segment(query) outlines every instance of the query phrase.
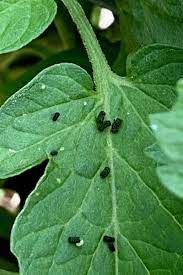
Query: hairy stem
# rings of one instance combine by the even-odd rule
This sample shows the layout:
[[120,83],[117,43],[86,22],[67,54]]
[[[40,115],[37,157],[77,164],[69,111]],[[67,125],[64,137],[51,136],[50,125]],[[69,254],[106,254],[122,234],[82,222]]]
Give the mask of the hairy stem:
[[62,0],[64,4],[67,8],[80,33],[82,39],[87,51],[90,60],[92,64],[93,70],[93,75],[96,87],[97,92],[103,92],[103,87],[106,85],[103,85],[103,81],[107,81],[105,80],[110,70],[110,68],[97,40],[96,36],[88,20],[85,15],[83,10],[79,3],[75,0]]

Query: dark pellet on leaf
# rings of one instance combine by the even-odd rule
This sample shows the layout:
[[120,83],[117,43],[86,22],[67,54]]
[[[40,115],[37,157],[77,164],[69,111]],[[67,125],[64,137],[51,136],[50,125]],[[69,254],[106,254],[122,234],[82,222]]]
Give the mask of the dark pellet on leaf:
[[103,241],[106,242],[115,242],[115,238],[110,236],[105,235],[103,238]]
[[118,132],[120,127],[122,123],[122,120],[119,118],[116,119],[115,118],[112,124],[111,132],[113,133],[117,133]]
[[69,243],[75,244],[80,242],[80,237],[69,237],[68,240]]
[[108,120],[101,123],[98,123],[97,125],[97,129],[100,131],[104,131],[107,127],[111,126],[111,122]]
[[115,250],[115,246],[113,242],[109,242],[108,245],[109,250],[112,252],[116,251]]
[[58,151],[54,150],[53,149],[50,153],[51,156],[56,156],[58,153]]
[[57,121],[58,117],[59,119],[60,113],[59,112],[55,112],[52,118],[53,121]]
[[106,167],[101,171],[100,176],[101,178],[105,178],[109,175],[110,171],[110,168],[108,167]]
[[104,128],[106,128],[110,126],[111,126],[111,122],[108,120],[106,121],[104,121],[103,124]]
[[105,128],[103,127],[103,123],[99,123],[97,124],[97,128],[100,132],[104,131]]
[[98,115],[96,120],[98,124],[99,123],[102,123],[104,120],[106,113],[103,111],[101,111]]

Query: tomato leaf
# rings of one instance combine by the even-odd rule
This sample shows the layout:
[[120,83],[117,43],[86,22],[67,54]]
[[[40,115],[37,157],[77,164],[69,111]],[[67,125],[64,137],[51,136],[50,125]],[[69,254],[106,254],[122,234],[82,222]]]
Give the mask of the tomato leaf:
[[4,53],[17,50],[27,44],[32,40],[37,37],[49,26],[53,19],[56,13],[56,4],[54,0],[15,0],[9,1],[5,0],[1,0],[0,3],[0,53]]
[[[36,188],[29,197],[23,210],[15,221],[12,236],[12,250],[19,260],[21,274],[73,274],[122,274],[148,274],[160,271],[178,274],[182,270],[183,236],[181,224],[181,217],[182,205],[160,185],[155,175],[156,163],[145,155],[144,150],[155,142],[153,134],[148,126],[149,120],[149,114],[168,110],[176,96],[174,85],[183,73],[182,50],[166,46],[156,45],[145,48],[130,56],[127,63],[127,78],[121,78],[111,72],[106,74],[106,84],[101,93],[93,90],[93,84],[89,75],[81,68],[72,64],[60,64],[50,67],[39,74],[28,84],[8,100],[2,107],[0,112],[1,130],[0,148],[1,148],[0,176],[4,178],[20,173],[48,158],[50,159],[44,175],[40,180]],[[96,118],[103,109],[106,113],[106,119],[112,121],[118,117],[123,121],[118,133],[112,134],[109,127],[102,132],[97,129]],[[103,241],[103,235],[110,235],[115,237],[115,246],[116,250],[113,254]],[[80,248],[67,242],[69,236],[78,236],[85,242]],[[110,168],[110,174],[105,178],[101,178],[100,174],[106,166]],[[55,121],[51,120],[55,112],[59,112],[61,116]]]
[[159,1],[147,0],[115,0],[119,11],[120,18],[121,34],[122,41],[124,41],[126,46],[127,51],[129,52],[140,47],[154,43],[158,43],[169,44],[167,45],[182,47],[183,45],[182,39],[183,35],[183,4],[182,0],[163,0]]
[[178,196],[183,198],[183,174],[182,170],[183,160],[183,138],[182,140],[183,132],[183,121],[182,123],[183,115],[183,83],[181,80],[179,83],[178,90],[179,94],[178,99],[174,107],[171,112],[167,112],[153,115],[151,117],[152,128],[162,151],[166,157],[165,163],[157,168],[158,174],[162,182],[167,188]]

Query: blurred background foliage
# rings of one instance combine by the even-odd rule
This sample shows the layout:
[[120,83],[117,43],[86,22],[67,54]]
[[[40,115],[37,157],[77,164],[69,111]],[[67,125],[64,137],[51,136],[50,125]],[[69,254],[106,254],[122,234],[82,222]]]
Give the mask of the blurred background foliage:
[[[61,1],[56,1],[58,5],[58,11],[54,21],[42,35],[21,49],[14,52],[0,55],[0,104],[2,105],[6,99],[25,85],[36,75],[45,68],[54,64],[62,62],[71,62],[77,64],[85,69],[92,75],[92,69],[78,32],[67,11]],[[1,269],[17,272],[18,268],[17,261],[10,251],[10,235],[12,226],[17,215],[22,208],[27,197],[34,188],[38,180],[42,174],[47,162],[45,162],[38,166],[18,176],[5,180],[0,180],[0,275],[1,275]],[[119,24],[114,1],[110,0],[99,1],[95,0],[88,1],[84,0],[79,0],[87,16],[94,28],[98,39],[110,65],[114,67],[119,74],[125,74],[125,68],[120,65],[118,68],[118,64],[124,63],[119,60],[119,56],[121,50]],[[109,10],[104,10],[107,14],[102,15],[103,7],[112,11],[109,15]]]

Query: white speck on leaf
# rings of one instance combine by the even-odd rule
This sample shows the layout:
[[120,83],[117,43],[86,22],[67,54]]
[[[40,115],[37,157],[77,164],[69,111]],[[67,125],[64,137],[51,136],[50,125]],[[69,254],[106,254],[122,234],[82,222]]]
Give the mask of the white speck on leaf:
[[66,148],[62,147],[61,146],[60,151],[64,151],[64,149]]
[[43,91],[46,87],[46,85],[44,84],[43,85],[42,83],[41,88]]
[[16,153],[16,151],[12,149],[9,149],[9,152],[14,153]]
[[61,179],[59,178],[56,179],[58,183],[61,183]]
[[87,104],[86,100],[83,104],[85,107]]
[[158,126],[155,124],[151,124],[151,128],[155,131],[159,130],[158,129]]
[[83,246],[84,242],[84,240],[80,240],[80,242],[75,244],[77,245],[76,246],[78,247]]

